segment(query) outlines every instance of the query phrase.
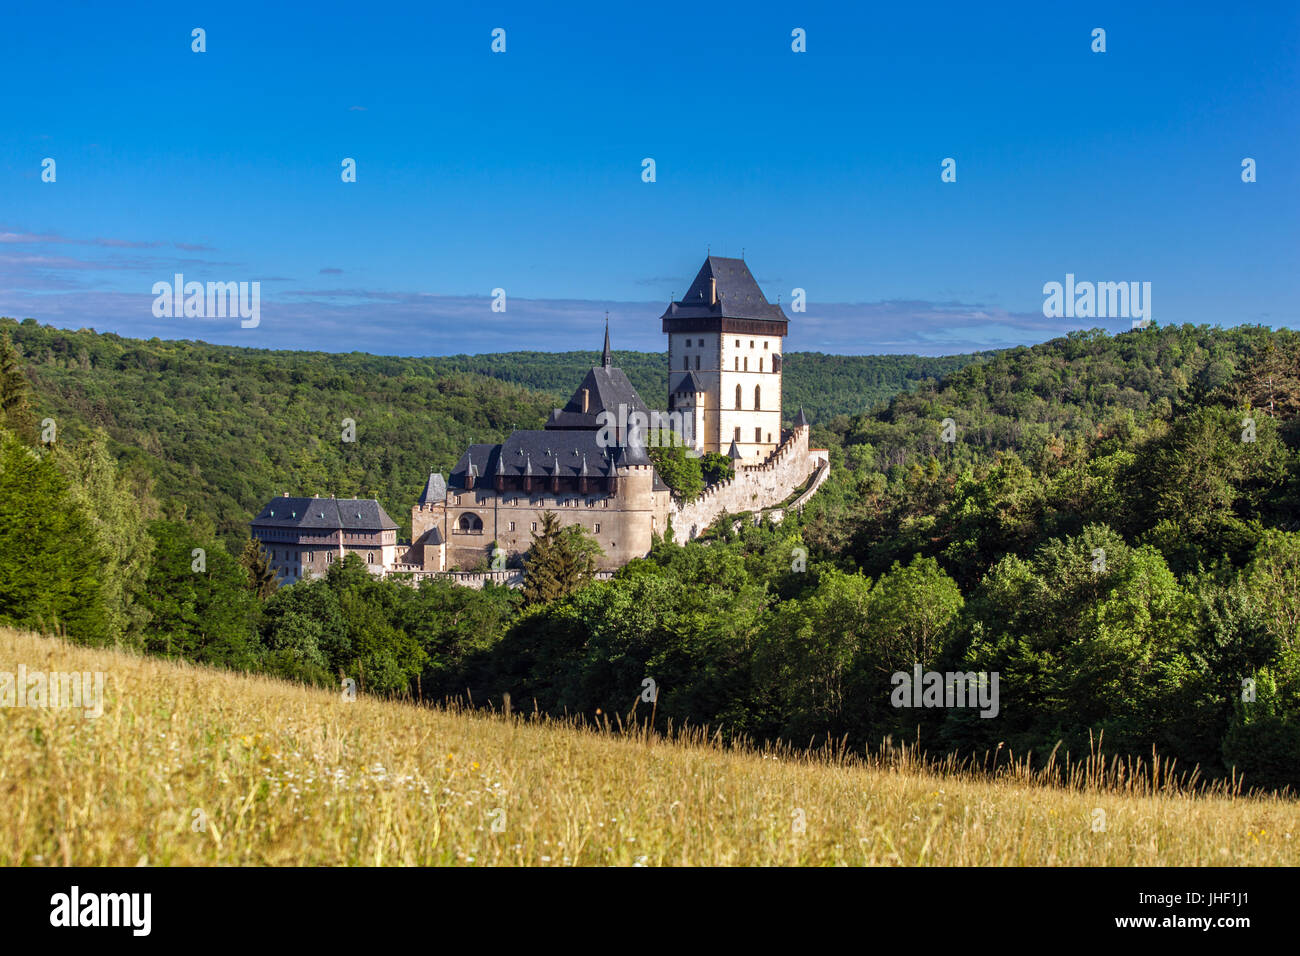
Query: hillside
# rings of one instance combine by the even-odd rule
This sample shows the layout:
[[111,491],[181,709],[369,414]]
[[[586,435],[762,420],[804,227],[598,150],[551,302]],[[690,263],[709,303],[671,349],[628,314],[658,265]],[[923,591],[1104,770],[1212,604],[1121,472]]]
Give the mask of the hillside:
[[[565,401],[597,354],[521,352],[490,355],[412,358],[247,349],[188,341],[136,340],[85,330],[73,332],[0,318],[0,332],[10,334],[34,391],[38,418],[53,417],[64,440],[76,440],[92,427],[106,429],[116,458],[153,479],[165,516],[210,519],[231,548],[246,536],[248,519],[272,496],[285,492],[378,498],[408,535],[411,508],[431,468],[447,472],[469,443],[501,440],[514,428],[540,428],[550,410]],[[789,356],[785,401],[791,419],[801,402],[813,417],[859,411],[925,379],[960,367],[976,357],[927,358],[912,356],[847,357],[797,354]],[[651,405],[668,390],[663,353],[617,352],[616,359]],[[356,422],[356,442],[342,442],[345,418]]]
[[0,671],[104,672],[106,688],[102,718],[87,719],[78,710],[8,708],[0,725],[0,792],[11,811],[0,816],[0,866],[16,865],[648,865],[1194,865],[1295,866],[1300,860],[1300,808],[1292,801],[1218,794],[1196,797],[1130,780],[1126,786],[1070,790],[1044,787],[1013,771],[996,781],[947,776],[832,757],[716,747],[693,735],[685,742],[579,729],[554,721],[465,714],[361,697],[349,704],[339,693],[73,645],[0,628]]
[[[1293,415],[1300,400],[1300,334],[1286,329],[1273,331],[1264,327],[1154,326],[1112,336],[1101,330],[1079,331],[1038,345],[989,353],[941,378],[892,395],[883,405],[823,422],[840,444],[871,446],[875,465],[882,470],[927,457],[973,461],[999,451],[1014,451],[1026,460],[1058,444],[1169,418],[1180,406],[1222,396],[1263,409],[1273,400],[1279,414]],[[941,440],[940,423],[949,417],[955,422],[955,441],[947,445]]]
[[[656,726],[722,726],[725,740],[845,740],[859,754],[877,753],[883,739],[918,741],[931,753],[983,754],[1003,745],[1043,769],[1053,748],[1080,755],[1102,736],[1109,752],[1142,761],[1153,754],[1212,780],[1244,778],[1252,786],[1300,789],[1300,339],[1295,332],[1182,326],[1111,335],[1088,332],[991,358],[862,415],[814,427],[814,439],[829,444],[832,474],[804,510],[775,525],[722,522],[688,545],[663,540],[608,581],[591,581],[575,557],[583,541],[533,551],[548,587],[526,592],[374,578],[356,558],[334,563],[325,578],[269,588],[259,553],[222,547],[200,509],[157,483],[166,521],[151,511],[151,495],[94,439],[40,447],[28,410],[28,383],[63,376],[75,386],[58,400],[80,401],[81,359],[34,355],[28,367],[0,343],[0,625],[67,633],[83,644],[119,646],[327,687],[353,673],[365,692],[446,701],[468,692],[477,706],[500,705],[507,694],[553,716],[618,712],[649,676],[657,682]],[[480,376],[436,380],[410,373],[398,360],[336,355],[281,368],[282,356],[264,356],[256,376],[197,345],[149,343],[112,360],[120,393],[141,394],[157,421],[101,390],[100,399],[169,435],[168,455],[210,454],[216,464],[175,479],[220,487],[279,482],[266,449],[293,460],[267,433],[293,445],[342,390],[376,402],[379,391],[412,420],[424,418],[417,395],[446,401],[474,421],[473,389],[506,390],[524,411],[539,393]],[[1002,676],[997,719],[983,719],[967,707],[912,708],[892,702],[892,678],[916,668]],[[389,448],[368,440],[363,417],[357,442],[320,460],[381,468]],[[275,412],[260,391],[294,396],[293,415]],[[249,430],[247,405],[257,409],[266,431]],[[168,389],[185,398],[159,409]]]

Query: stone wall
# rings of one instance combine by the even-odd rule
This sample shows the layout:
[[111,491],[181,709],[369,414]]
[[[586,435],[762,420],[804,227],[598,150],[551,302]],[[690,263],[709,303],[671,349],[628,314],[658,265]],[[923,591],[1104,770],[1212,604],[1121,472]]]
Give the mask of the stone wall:
[[[422,578],[442,578],[460,586],[481,590],[487,582],[518,589],[524,586],[524,572],[519,569],[509,569],[498,571],[476,572],[435,572],[397,568],[389,572],[396,575],[409,574],[409,578],[400,577],[396,580],[403,580],[416,586]],[[608,580],[614,576],[614,571],[596,571],[593,576],[593,580]]]
[[723,512],[734,514],[771,508],[786,500],[792,492],[806,481],[820,462],[809,450],[809,428],[805,426],[794,430],[768,459],[758,465],[740,465],[732,479],[709,486],[701,497],[692,502],[678,506],[672,515],[674,540],[681,542],[697,537]]

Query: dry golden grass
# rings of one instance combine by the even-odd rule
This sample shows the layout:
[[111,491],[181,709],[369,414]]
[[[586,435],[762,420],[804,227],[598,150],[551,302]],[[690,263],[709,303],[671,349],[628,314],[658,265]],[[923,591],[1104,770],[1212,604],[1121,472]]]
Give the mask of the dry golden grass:
[[[1300,863],[1300,806],[1289,800],[1224,794],[1197,797],[1131,779],[1119,789],[1045,787],[1021,773],[995,780],[869,765],[824,754],[800,756],[724,749],[701,739],[678,741],[584,730],[554,722],[452,712],[364,699],[349,704],[338,694],[68,644],[0,629],[0,671],[102,671],[107,674],[104,716],[88,720],[78,710],[0,709],[0,864],[52,865],[253,865],[566,864],[1289,865]],[[1096,807],[1106,812],[1106,830],[1092,829]]]

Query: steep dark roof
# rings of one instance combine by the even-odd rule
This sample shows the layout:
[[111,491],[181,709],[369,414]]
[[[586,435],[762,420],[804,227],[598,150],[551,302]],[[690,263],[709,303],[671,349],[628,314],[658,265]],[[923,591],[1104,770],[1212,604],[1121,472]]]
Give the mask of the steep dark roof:
[[736,460],[743,457],[734,438],[727,453],[731,459]]
[[673,390],[673,394],[684,393],[694,394],[707,391],[703,385],[695,375],[693,371],[688,371],[686,374]]
[[801,405],[797,416],[793,424],[795,428],[804,427],[808,426],[809,424],[808,420]]
[[346,499],[290,497],[272,498],[250,524],[254,527],[272,527],[320,530],[375,531],[397,529],[397,525],[375,499]]
[[446,482],[440,473],[435,472],[430,474],[427,484],[418,501],[419,504],[428,504],[444,501],[446,497]]
[[[581,477],[585,467],[587,475],[610,476],[611,469],[652,464],[645,449],[631,446],[607,448],[599,444],[600,433],[595,430],[523,430],[512,433],[502,445],[480,444],[471,445],[451,471],[448,481],[450,487],[464,489],[466,475],[472,467],[478,475],[540,476]],[[656,474],[654,487],[659,491],[665,487]]]
[[[779,305],[769,304],[743,259],[708,256],[686,293],[680,301],[671,303],[662,319],[719,317],[780,322],[784,323],[789,320]],[[711,279],[716,280],[717,302],[712,301]]]
[[[639,411],[648,414],[648,408],[622,370],[611,366],[598,366],[590,369],[580,385],[564,408],[554,410],[546,424],[547,430],[578,429],[596,429],[600,427],[598,420],[600,413],[607,410],[617,417],[620,404],[627,406],[628,413]],[[582,412],[582,397],[584,389],[588,390],[589,400],[587,413]]]

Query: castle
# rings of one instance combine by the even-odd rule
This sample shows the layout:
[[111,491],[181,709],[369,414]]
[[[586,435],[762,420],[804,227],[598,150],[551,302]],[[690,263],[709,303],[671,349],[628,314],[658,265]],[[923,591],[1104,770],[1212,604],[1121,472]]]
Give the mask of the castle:
[[[789,430],[782,431],[782,349],[789,322],[780,306],[768,302],[742,259],[708,256],[682,300],[671,302],[661,318],[670,364],[668,409],[651,411],[613,360],[607,324],[601,364],[591,368],[564,407],[553,411],[543,429],[514,431],[502,444],[471,444],[447,476],[432,473],[412,511],[411,545],[397,545],[394,522],[374,500],[274,498],[252,523],[252,535],[264,543],[283,582],[315,574],[351,550],[377,573],[439,574],[506,560],[527,551],[546,511],[557,513],[562,524],[580,524],[603,549],[596,566],[610,571],[648,553],[654,536],[671,532],[677,542],[695,537],[723,513],[755,512],[780,506],[802,488],[796,507],[816,490],[828,472],[827,452],[808,448],[809,425],[801,410]],[[703,495],[689,503],[677,499],[658,475],[647,451],[672,430],[693,454],[718,453],[731,457],[735,476],[707,487]]]

